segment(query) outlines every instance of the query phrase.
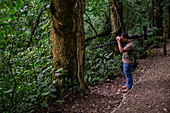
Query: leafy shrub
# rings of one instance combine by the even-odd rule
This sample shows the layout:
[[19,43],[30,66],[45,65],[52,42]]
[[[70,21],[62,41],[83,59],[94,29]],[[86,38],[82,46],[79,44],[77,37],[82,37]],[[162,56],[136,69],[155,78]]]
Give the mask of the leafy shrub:
[[[86,63],[85,68],[86,66],[85,74],[85,78],[86,82],[90,83],[99,81],[101,82],[107,78],[111,73],[115,73],[119,71],[120,71],[121,61],[121,56],[119,55],[114,58],[113,57],[113,47],[105,47],[92,50],[89,49],[93,46],[101,45],[100,44],[97,40],[96,42],[97,38],[95,41],[94,39],[88,47],[87,45],[86,52]],[[104,37],[102,41],[106,43],[108,43],[109,37]]]
[[57,90],[52,88],[51,79],[51,75],[54,69],[53,70],[52,63],[51,54],[46,56],[45,53],[47,53],[46,50],[48,50],[47,48],[42,46],[41,48],[28,48],[28,49],[13,56],[13,58],[9,67],[11,69],[7,70],[9,69],[3,70],[10,73],[1,73],[3,74],[0,79],[1,80],[0,82],[1,86],[0,91],[1,100],[0,108],[2,111],[15,112],[21,112],[28,111],[33,112],[33,110],[37,110],[41,108],[42,107],[48,107],[48,106],[45,101],[47,99],[47,95],[51,95],[52,97],[56,97],[51,93]]

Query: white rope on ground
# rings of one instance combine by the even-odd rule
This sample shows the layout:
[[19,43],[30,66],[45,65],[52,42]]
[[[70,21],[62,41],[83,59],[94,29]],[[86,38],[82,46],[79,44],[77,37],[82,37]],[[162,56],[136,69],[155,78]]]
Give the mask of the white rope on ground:
[[118,107],[111,112],[112,113],[116,112],[122,105],[122,103],[123,103],[125,99],[127,94],[131,91],[134,86],[139,83],[142,79],[150,70],[155,64],[154,64],[146,71],[148,72],[144,73],[145,74],[141,77],[140,78],[132,87],[128,92],[123,95],[123,98]]

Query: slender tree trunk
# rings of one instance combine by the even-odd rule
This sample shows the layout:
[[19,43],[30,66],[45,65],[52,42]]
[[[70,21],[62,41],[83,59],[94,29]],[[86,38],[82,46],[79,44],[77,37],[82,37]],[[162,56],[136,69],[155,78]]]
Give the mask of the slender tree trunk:
[[163,28],[162,19],[163,15],[162,4],[162,0],[156,0],[156,28],[157,26],[159,30],[157,32],[158,35],[163,35]]
[[[67,0],[51,0],[51,15],[52,35],[53,55],[53,64],[56,70],[62,68],[68,72],[63,74],[61,77],[55,77],[55,71],[51,79],[53,80],[57,79],[59,85],[61,90],[60,95],[65,95],[68,91],[67,86],[68,88],[67,82],[69,81],[73,82],[75,80],[80,76],[82,81],[81,82],[84,80],[82,76],[85,76],[81,74],[84,73],[82,67],[83,63],[82,58],[82,47],[81,42],[82,42],[80,25],[81,23],[80,13],[79,4],[80,6],[79,0],[71,0],[73,1]],[[83,85],[80,82],[82,90],[83,89],[85,89]],[[68,78],[66,82],[66,79],[63,78]],[[62,82],[60,81],[62,78]]]
[[154,24],[154,0],[150,0],[150,10],[151,8],[150,15],[151,27],[152,27],[156,26]]
[[79,5],[80,9],[79,7],[80,11],[79,10],[80,17],[79,17],[80,19],[79,24],[80,26],[78,27],[82,29],[81,30],[79,29],[79,32],[82,34],[78,34],[81,36],[78,36],[77,44],[78,44],[77,52],[78,64],[78,73],[77,75],[80,86],[80,88],[79,86],[80,90],[84,91],[83,92],[88,88],[87,85],[84,80],[85,63],[85,35],[84,24],[84,20],[83,16],[85,7],[85,0],[81,1],[79,1]]
[[168,31],[168,39],[170,39],[170,4],[168,7],[168,23],[167,21],[168,26],[167,31],[168,29],[167,33]]
[[119,35],[123,32],[125,31],[124,25],[123,22],[123,5],[117,2],[119,1],[115,0],[110,0],[110,12],[111,24],[112,32],[112,36]]
[[[125,29],[123,22],[123,5],[116,0],[110,0],[110,11],[111,25],[112,33],[112,37],[115,37],[119,35],[126,30]],[[114,48],[113,58],[115,58],[115,57],[118,53],[119,55],[118,46],[114,45],[113,49]]]

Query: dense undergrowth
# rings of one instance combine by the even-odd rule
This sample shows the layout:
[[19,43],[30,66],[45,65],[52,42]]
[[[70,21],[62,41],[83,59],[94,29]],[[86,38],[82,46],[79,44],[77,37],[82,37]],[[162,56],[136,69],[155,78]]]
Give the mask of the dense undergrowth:
[[[52,65],[53,60],[52,57],[52,44],[51,35],[50,14],[50,10],[49,1],[43,0],[16,0],[12,1],[6,0],[0,1],[1,6],[0,11],[0,55],[0,111],[5,112],[32,112],[41,111],[43,107],[48,107],[47,100],[47,96],[49,97],[55,98],[56,102],[61,102],[64,100],[61,100],[52,93],[57,91],[53,87],[56,83],[55,81],[51,82],[51,76],[54,69]],[[113,53],[116,49],[115,50],[112,46],[108,47],[101,48],[94,50],[90,50],[90,48],[99,45],[112,41],[111,35],[108,36],[97,38],[87,43],[86,52],[86,62],[85,81],[89,84],[95,82],[101,82],[106,79],[107,79],[110,74],[114,73],[114,76],[117,76],[117,72],[121,71],[121,55],[119,54],[113,57]],[[86,16],[84,16],[85,20],[91,21],[91,22],[98,33],[102,31],[106,19],[109,15],[108,0],[102,1],[97,2],[97,0],[87,1],[86,12],[90,19]],[[141,29],[143,25],[147,26],[151,23],[145,20],[148,18],[142,17],[142,13],[138,12],[148,9],[129,1],[121,1],[125,4],[129,4],[138,7],[132,9],[129,5],[124,8],[135,12],[133,19],[134,23],[133,27],[129,27],[128,18],[125,21],[128,34],[135,34],[143,32]],[[140,46],[140,40],[135,40],[136,50],[135,52],[136,58],[140,58],[145,52],[144,47]],[[89,37],[95,35],[95,32],[93,31],[88,23],[85,23],[86,37]],[[155,41],[155,37],[151,36],[145,41],[145,45],[149,46]],[[70,83],[70,91],[76,91],[78,87],[78,83]],[[60,75],[61,69],[57,70],[56,76]],[[129,13],[125,11],[125,17]],[[154,32],[153,28],[148,30]]]

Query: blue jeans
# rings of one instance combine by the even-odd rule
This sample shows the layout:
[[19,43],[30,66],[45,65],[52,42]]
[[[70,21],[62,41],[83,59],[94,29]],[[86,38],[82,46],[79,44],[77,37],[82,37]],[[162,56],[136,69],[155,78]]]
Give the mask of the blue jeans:
[[123,63],[123,69],[127,82],[126,80],[126,85],[128,89],[131,89],[132,87],[133,82],[132,71],[132,67],[134,63],[126,64],[128,63]]

